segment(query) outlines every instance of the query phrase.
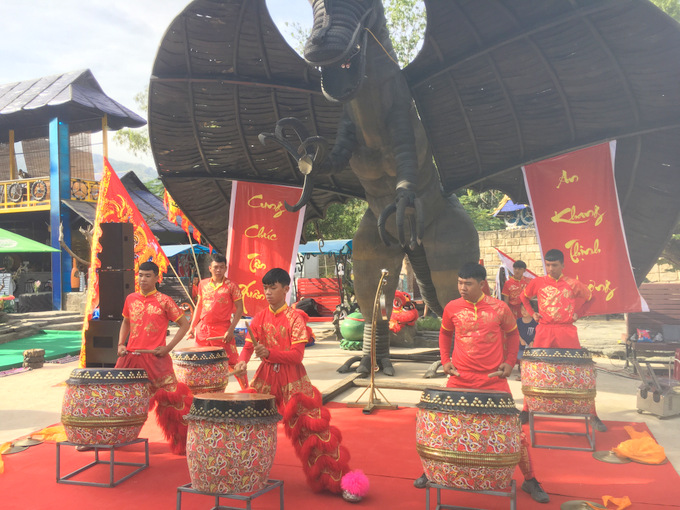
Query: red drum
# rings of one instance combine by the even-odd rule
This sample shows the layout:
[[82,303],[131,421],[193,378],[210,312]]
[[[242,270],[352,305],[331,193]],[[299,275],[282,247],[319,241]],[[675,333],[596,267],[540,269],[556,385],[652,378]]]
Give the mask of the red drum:
[[223,392],[228,384],[228,358],[224,349],[220,347],[204,346],[206,347],[194,347],[175,350],[170,353],[173,363],[175,373],[177,380],[188,385],[194,395],[209,392]]
[[594,401],[596,394],[596,372],[591,353],[585,349],[535,348],[527,348],[521,360],[521,369],[522,391],[530,411],[567,415],[574,414],[589,414],[594,412]]
[[145,370],[137,369],[122,369],[92,368],[90,369],[74,369],[66,382],[67,386],[63,401],[61,418],[68,440],[74,443],[84,445],[98,444],[107,445],[114,445],[136,440],[147,418],[150,398],[149,381]]
[[448,388],[428,388],[421,395],[416,418],[416,447],[428,480],[440,485],[459,489],[474,490],[494,490],[510,488],[514,470],[520,459],[520,427],[519,414],[511,394],[497,391]]
[[275,455],[277,442],[277,423],[281,417],[277,411],[274,396],[254,393],[206,393],[194,397],[190,412],[186,418],[189,424],[186,450],[192,488],[199,491],[224,494],[237,494],[260,490],[266,486]]

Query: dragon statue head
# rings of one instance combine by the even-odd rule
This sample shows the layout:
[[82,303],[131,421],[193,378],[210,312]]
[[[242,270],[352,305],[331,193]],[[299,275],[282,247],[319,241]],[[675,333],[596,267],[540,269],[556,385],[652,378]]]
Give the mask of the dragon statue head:
[[376,26],[384,26],[385,18],[381,0],[311,0],[314,17],[312,32],[304,47],[304,58],[309,64],[321,68],[321,86],[325,97],[330,101],[343,103],[352,99],[361,87],[365,72],[366,55],[368,31]]

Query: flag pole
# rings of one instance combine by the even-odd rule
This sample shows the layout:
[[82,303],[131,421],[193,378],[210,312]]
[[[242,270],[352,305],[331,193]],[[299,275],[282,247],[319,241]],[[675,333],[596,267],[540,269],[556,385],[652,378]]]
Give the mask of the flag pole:
[[192,298],[190,293],[182,282],[174,267],[170,261],[169,261],[168,265],[172,270],[175,276],[179,282],[186,294],[193,307],[195,308],[195,304]]
[[189,238],[191,251],[192,253],[195,264],[196,270],[200,281],[202,279],[201,276],[199,267],[193,245],[193,240],[191,236],[187,230],[187,234]]

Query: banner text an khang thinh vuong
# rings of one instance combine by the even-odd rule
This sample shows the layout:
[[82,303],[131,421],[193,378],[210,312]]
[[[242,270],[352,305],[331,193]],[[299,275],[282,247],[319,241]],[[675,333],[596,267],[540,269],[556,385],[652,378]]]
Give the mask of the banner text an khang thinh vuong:
[[587,311],[587,315],[643,311],[647,307],[639,293],[634,279],[622,223],[614,175],[614,158],[616,141],[583,149],[523,167],[524,176],[535,221],[540,250],[543,255],[550,249],[560,249],[565,255],[564,274],[577,278],[589,286],[593,292],[595,300]]
[[304,208],[295,213],[288,212],[284,206],[284,201],[291,204],[297,203],[301,193],[300,189],[280,186],[256,184],[243,182],[232,182],[227,257],[227,277],[238,285],[243,295],[244,315],[252,316],[268,306],[262,291],[261,279],[264,274],[272,268],[279,267],[293,274],[304,217]]

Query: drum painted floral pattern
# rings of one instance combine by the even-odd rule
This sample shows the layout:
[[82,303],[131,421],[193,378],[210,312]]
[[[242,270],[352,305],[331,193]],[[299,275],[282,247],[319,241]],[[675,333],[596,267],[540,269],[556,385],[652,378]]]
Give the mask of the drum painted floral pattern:
[[69,441],[78,444],[95,444],[114,445],[136,440],[148,415],[150,395],[148,381],[124,381],[111,383],[94,380],[90,383],[84,380],[72,385],[69,379],[63,401],[61,418]]
[[229,377],[228,359],[224,349],[211,347],[199,347],[181,351],[175,351],[171,353],[175,373],[177,380],[188,385],[194,395],[211,392],[223,392],[227,386]]
[[596,371],[593,363],[583,364],[564,362],[554,362],[538,360],[522,360],[521,365],[522,390],[529,409],[532,411],[566,415],[594,413],[594,401],[596,393]]
[[206,420],[191,420],[189,424],[187,443],[187,459],[193,489],[209,493],[236,494],[260,490],[266,485],[273,462],[277,443],[276,423],[249,423],[232,420],[225,422],[217,422]]
[[520,424],[517,414],[486,414],[436,411],[424,409],[418,409],[416,420],[416,440],[418,452],[428,479],[439,485],[469,490],[493,490],[506,489],[510,486],[514,470],[520,459]]

